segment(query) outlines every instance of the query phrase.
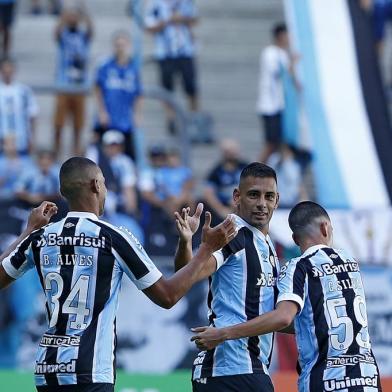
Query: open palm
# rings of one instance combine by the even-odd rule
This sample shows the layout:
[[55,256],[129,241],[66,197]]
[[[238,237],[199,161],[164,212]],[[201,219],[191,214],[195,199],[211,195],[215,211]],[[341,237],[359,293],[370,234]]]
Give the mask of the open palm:
[[204,206],[202,203],[199,203],[193,215],[189,215],[190,209],[189,207],[183,208],[181,214],[175,211],[176,221],[176,226],[179,233],[180,238],[184,241],[188,241],[192,239],[193,234],[198,230],[200,223],[200,219]]

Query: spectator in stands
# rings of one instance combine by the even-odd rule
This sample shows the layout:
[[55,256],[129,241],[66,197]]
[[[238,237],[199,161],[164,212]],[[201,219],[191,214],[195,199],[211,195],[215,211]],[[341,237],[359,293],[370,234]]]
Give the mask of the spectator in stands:
[[59,187],[59,170],[55,162],[55,155],[52,151],[46,150],[40,150],[37,154],[36,163],[30,166],[30,168],[21,174],[15,187],[15,194],[16,198],[30,205],[35,206],[45,200],[50,201],[55,201],[60,198]]
[[370,11],[372,16],[373,22],[373,26],[374,34],[376,42],[376,48],[380,56],[383,52],[386,27],[388,22],[390,23],[392,19],[392,0],[361,0],[360,4],[365,11]]
[[[54,15],[59,15],[60,13],[62,0],[48,0],[48,12]],[[31,0],[31,13],[34,15],[40,15],[45,12],[44,11],[41,0]]]
[[5,59],[0,64],[1,79],[0,84],[0,114],[1,118],[0,125],[0,153],[3,149],[4,138],[8,135],[14,135],[16,146],[18,153],[25,154],[32,150],[32,142],[34,139],[35,122],[38,112],[38,106],[31,89],[27,86],[19,82],[15,81],[15,64],[10,59]]
[[289,48],[289,38],[287,29],[285,24],[279,24],[274,27],[272,32],[273,38],[273,43],[264,48],[260,56],[260,69],[259,96],[257,106],[258,111],[263,124],[265,139],[265,145],[260,157],[260,162],[266,162],[271,153],[278,149],[283,139],[282,115],[285,105],[284,99],[283,78],[283,73],[286,72],[290,73],[294,80],[295,85],[299,89],[299,85],[294,72],[294,65],[298,58],[290,53]]
[[[193,112],[199,111],[199,102],[196,73],[195,54],[195,47],[192,28],[197,21],[197,14],[194,2],[193,0],[180,0],[176,1],[166,0],[151,0],[146,14],[145,23],[147,31],[155,35],[155,54],[159,65],[161,85],[168,91],[173,91],[175,80],[180,75],[189,103],[189,109]],[[172,133],[176,133],[176,126],[174,120],[174,114],[170,108],[166,107],[167,114],[168,130]]]
[[279,185],[279,206],[282,208],[291,208],[299,202],[306,199],[306,192],[304,187],[300,164],[296,159],[294,151],[292,147],[284,143],[282,143],[278,151],[271,154],[266,163],[276,171]]
[[15,138],[14,135],[9,135],[4,138],[4,153],[0,155],[0,200],[9,200],[13,199],[15,192],[15,187],[19,176],[31,167],[31,160],[29,156],[25,155],[19,155],[16,148]]
[[248,164],[240,158],[240,147],[238,141],[233,139],[223,139],[220,146],[221,152],[221,160],[213,169],[209,174],[207,178],[207,182],[204,191],[204,200],[207,206],[206,208],[213,211],[213,215],[223,219],[230,213],[232,212],[232,197],[234,188],[238,185],[241,171]]
[[0,35],[1,39],[0,54],[0,58],[8,58],[10,54],[11,38],[11,30],[13,22],[14,16],[15,6],[16,0],[0,0]]
[[[113,130],[108,130],[103,136],[102,141],[104,154],[109,163],[114,181],[108,185],[108,191],[115,193],[116,205],[116,210],[129,214],[134,215],[136,214],[137,205],[136,186],[137,181],[136,170],[134,163],[129,156],[124,154],[124,146],[125,138],[123,133]],[[113,185],[113,189],[111,189],[111,185]]]
[[182,164],[179,152],[177,148],[172,148],[166,149],[161,146],[153,146],[150,150],[150,156],[151,168],[142,173],[139,185],[143,199],[155,207],[162,209],[171,217],[174,212],[185,206],[193,206],[195,202],[192,194],[194,185],[192,170]]
[[100,65],[97,71],[95,94],[97,102],[98,112],[98,121],[95,130],[100,138],[107,129],[115,129],[122,132],[125,138],[125,153],[135,160],[134,130],[140,125],[142,98],[142,88],[138,66],[131,56],[131,42],[128,33],[120,31],[114,35],[113,42],[114,55]]
[[55,30],[55,38],[58,48],[56,76],[57,101],[54,121],[55,135],[55,152],[60,153],[62,130],[68,118],[72,119],[74,135],[73,155],[82,155],[81,141],[82,131],[84,126],[85,114],[85,94],[88,88],[88,62],[90,42],[93,34],[93,29],[91,20],[86,10],[80,8],[64,8]]

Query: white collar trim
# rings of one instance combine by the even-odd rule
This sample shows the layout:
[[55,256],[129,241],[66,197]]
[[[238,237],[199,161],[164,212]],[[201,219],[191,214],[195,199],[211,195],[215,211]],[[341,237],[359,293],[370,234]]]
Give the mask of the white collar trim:
[[66,218],[86,218],[94,220],[99,220],[99,219],[94,213],[88,212],[71,211],[67,214]]

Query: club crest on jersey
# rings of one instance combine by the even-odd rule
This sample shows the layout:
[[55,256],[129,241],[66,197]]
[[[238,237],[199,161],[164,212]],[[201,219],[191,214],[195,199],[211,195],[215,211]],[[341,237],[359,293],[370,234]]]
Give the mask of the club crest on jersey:
[[270,255],[269,260],[270,264],[274,267],[276,267],[276,260],[274,255]]

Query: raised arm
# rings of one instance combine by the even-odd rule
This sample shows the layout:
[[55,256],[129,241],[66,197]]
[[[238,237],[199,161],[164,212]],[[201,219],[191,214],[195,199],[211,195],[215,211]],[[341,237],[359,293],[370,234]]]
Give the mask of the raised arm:
[[198,250],[192,259],[182,268],[178,271],[169,279],[161,278],[154,284],[143,291],[153,302],[164,308],[170,308],[182,298],[197,281],[203,279],[203,272],[206,263],[210,263],[213,252],[223,247],[234,238],[237,233],[232,218],[228,218],[223,222],[214,228],[210,228],[211,216],[210,212],[206,212],[205,217],[205,222],[202,233],[202,242]]
[[18,245],[34,231],[49,223],[51,217],[57,213],[57,207],[54,203],[50,202],[44,201],[36,208],[32,210],[29,216],[27,225],[25,229],[15,241],[1,254],[0,259],[0,289],[4,288],[14,281],[5,271],[1,263],[8,256],[16,249]]
[[200,350],[209,350],[213,348],[227,340],[240,339],[240,338],[256,336],[282,330],[288,327],[292,322],[299,309],[299,305],[297,303],[290,301],[283,301],[278,303],[277,308],[270,312],[264,314],[246,322],[223,328],[205,327],[200,327],[192,329],[192,331],[197,333],[190,339],[195,342],[197,346]]

